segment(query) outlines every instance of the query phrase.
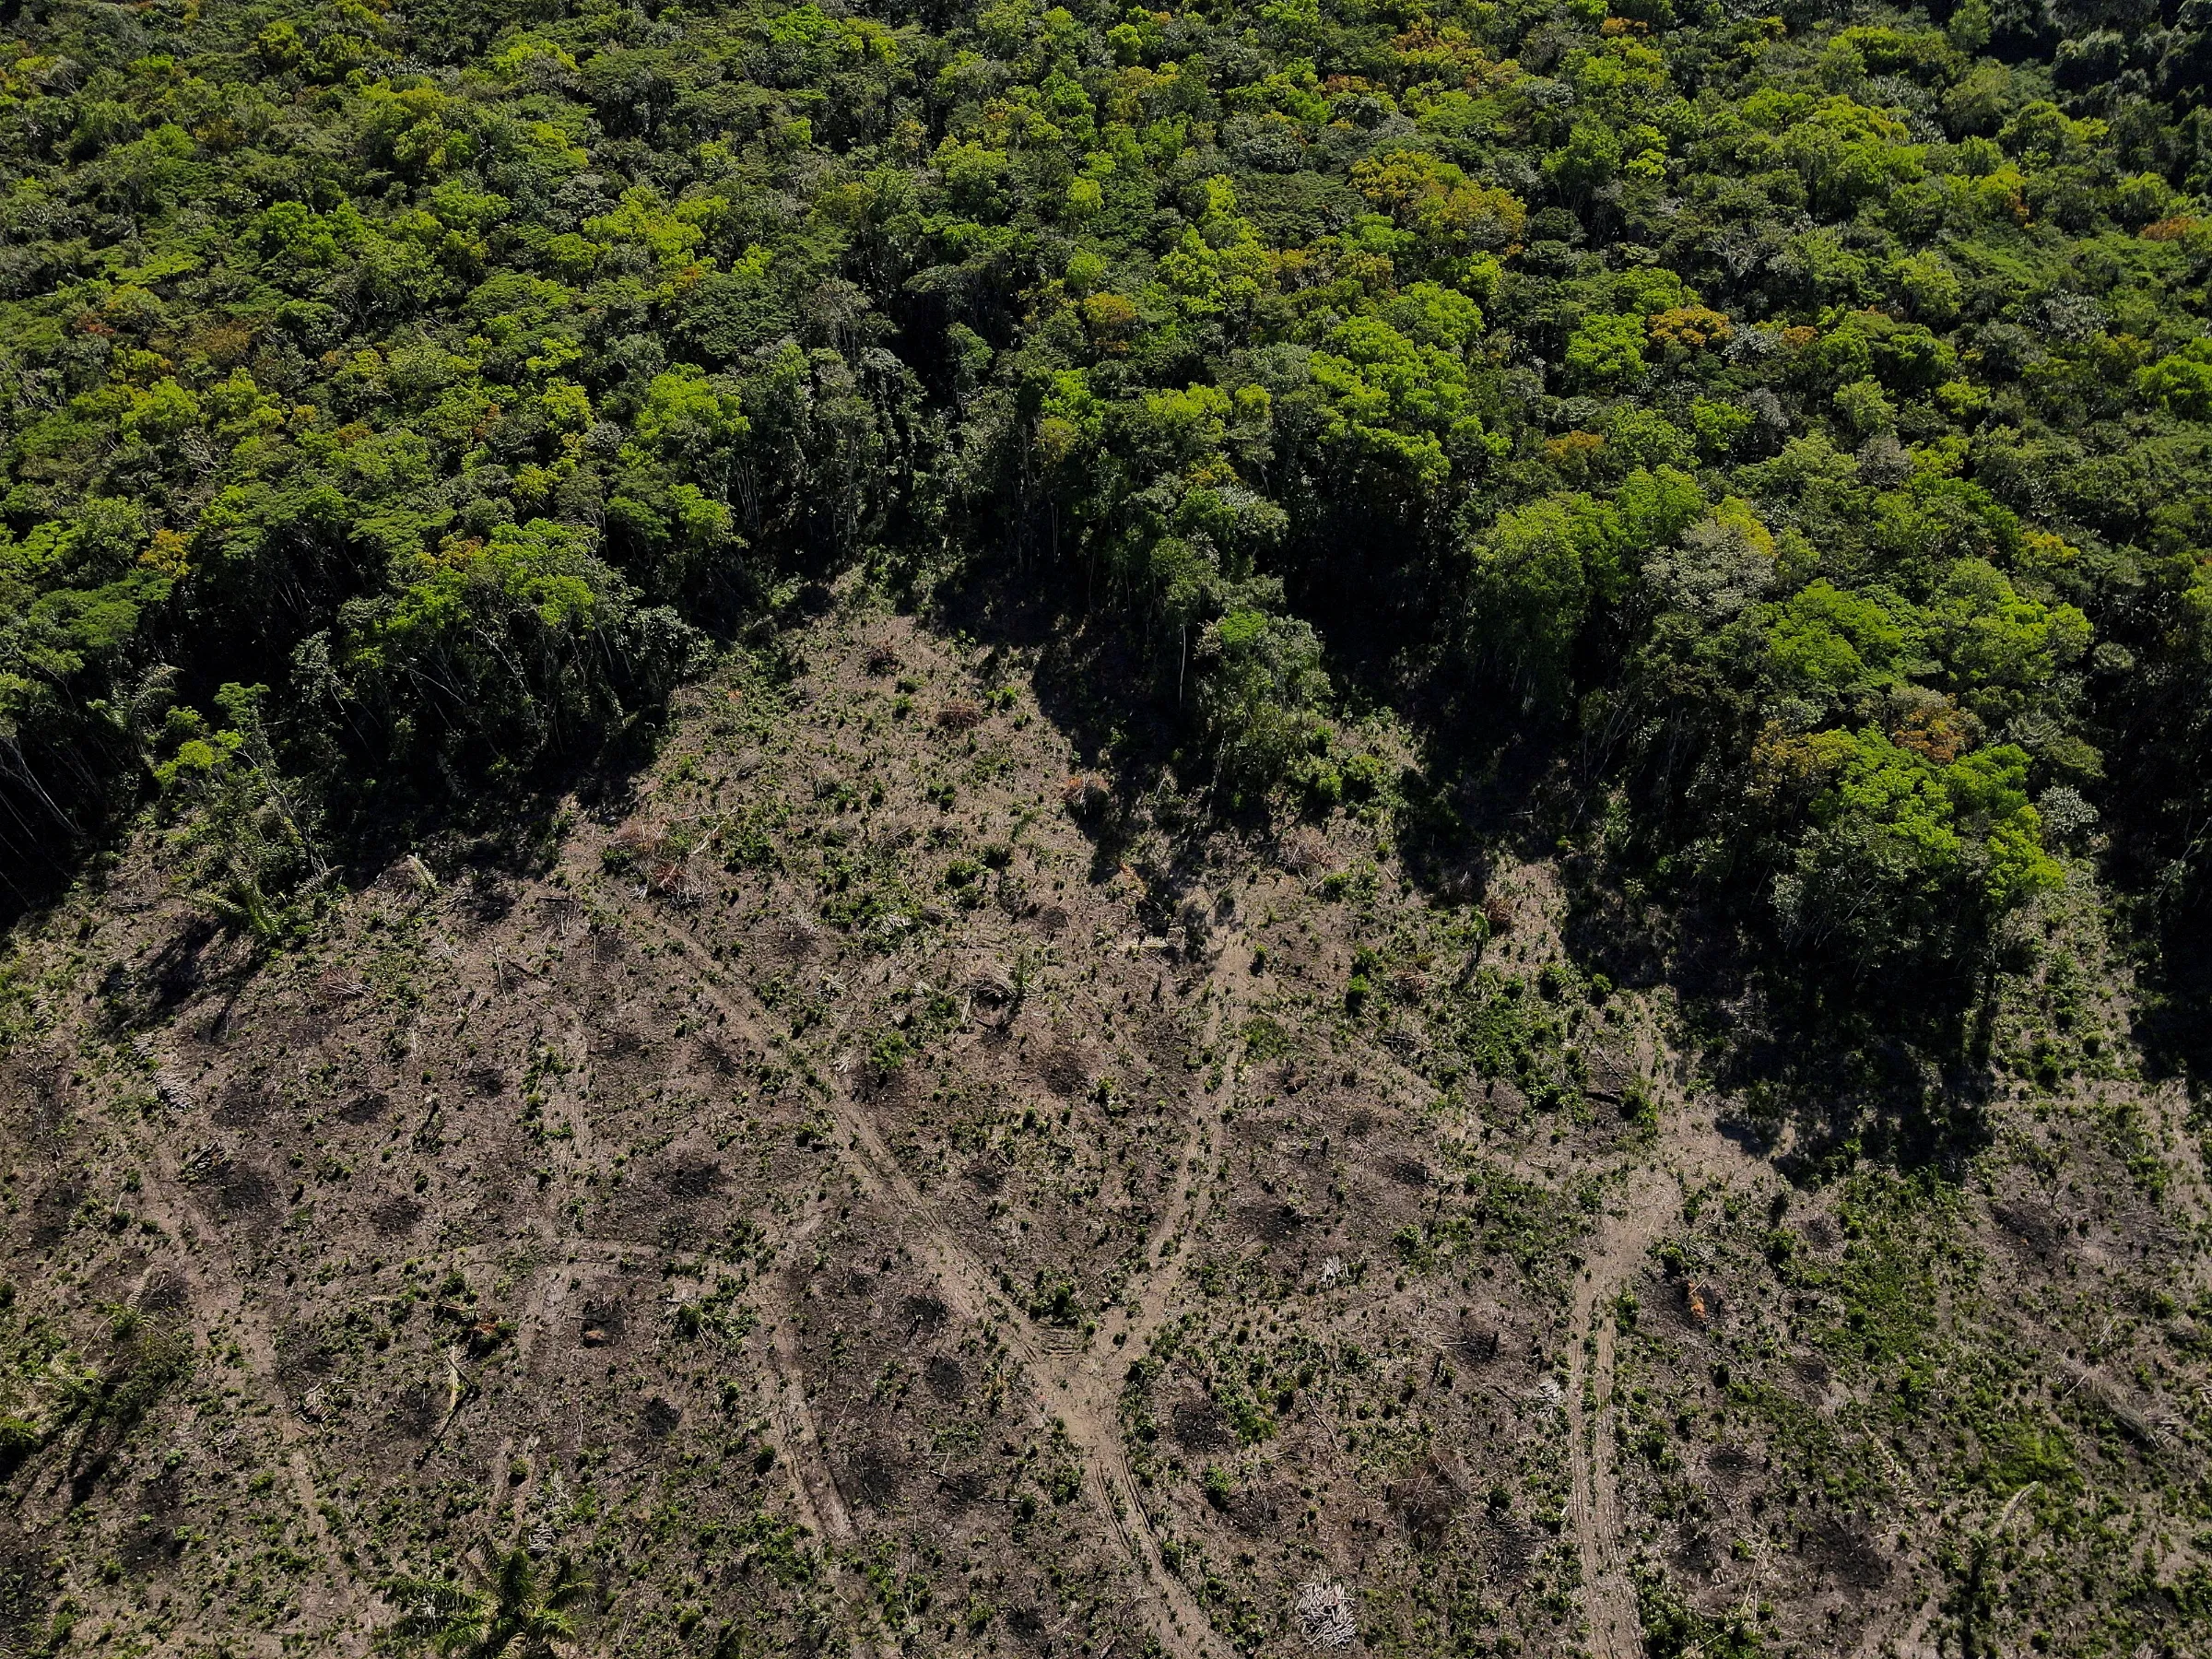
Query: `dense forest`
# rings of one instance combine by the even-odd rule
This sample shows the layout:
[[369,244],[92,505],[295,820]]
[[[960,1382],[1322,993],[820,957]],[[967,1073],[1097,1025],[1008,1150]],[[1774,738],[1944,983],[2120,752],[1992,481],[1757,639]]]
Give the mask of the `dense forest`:
[[1393,705],[1427,735],[1441,834],[1468,782],[1532,755],[1566,768],[1559,821],[1636,911],[1704,909],[1849,990],[1967,973],[2006,913],[2059,878],[2054,853],[2094,846],[2171,939],[2205,925],[2212,584],[2199,527],[2212,505],[2201,101],[2212,48],[2188,11],[1740,17],[1644,6],[1264,7],[1118,16],[994,6],[971,16],[724,8],[16,7],[5,92],[5,809],[13,888],[25,896],[150,794],[213,801],[231,900],[264,918],[351,838],[511,793],[631,731],[712,644],[854,561],[921,605],[987,582],[1123,643],[1116,761],[1172,766],[1227,808],[1400,786],[1345,736],[1347,709]]
[[[1461,1103],[1486,1079],[1540,1112],[1618,1100],[1628,1131],[1656,1132],[1670,1060],[1606,1085],[1589,1058],[1630,993],[1665,1001],[1664,1041],[1791,1182],[1922,1182],[1912,1204],[1851,1187],[1841,1235],[1947,1259],[1919,1228],[2007,1137],[2000,1104],[2100,1080],[2198,1089],[2212,1061],[2212,18],[2205,0],[1965,0],[1926,10],[1810,0],[1265,0],[1163,11],[1011,0],[0,0],[0,908],[26,942],[0,963],[0,1060],[60,1040],[63,972],[34,949],[122,917],[101,885],[157,866],[197,932],[81,994],[100,1053],[187,1098],[153,1035],[207,982],[161,967],[229,941],[281,1000],[403,870],[469,927],[507,925],[479,888],[570,882],[560,838],[724,773],[687,816],[621,832],[578,866],[652,904],[697,906],[695,852],[737,884],[805,877],[800,945],[869,963],[1011,891],[1034,811],[980,812],[951,864],[931,900],[871,898],[839,814],[884,806],[873,767],[1045,723],[1070,746],[1034,803],[1089,850],[1092,889],[1135,892],[1131,950],[1201,951],[1236,906],[1197,887],[1245,858],[1355,908],[1312,1050],[1185,983],[1217,1089],[1229,1031],[1287,1103],[1359,1042]],[[492,1653],[566,1639],[579,1582],[515,1550],[484,1590],[406,1577]],[[985,1006],[1022,1009],[1047,958],[1010,945],[959,1006],[918,977],[851,1074],[860,1101]],[[1847,1651],[1681,1601],[1679,1564],[1635,1568],[1640,1639],[1656,1654]],[[1984,1654],[2007,1506],[1913,1626]],[[1074,1244],[1014,1326],[1092,1330],[1112,1301]],[[859,1117],[797,1144],[853,1149],[853,1200],[923,1206]],[[1167,1584],[1186,1538],[1241,1515],[1226,1456],[1187,1518],[1129,1558]],[[1853,1324],[1850,1363],[1894,1372],[1904,1421],[1933,1362],[1880,1320]],[[1112,1141],[1137,1084],[1069,1059],[1051,1088]],[[92,1417],[0,1416],[0,1481],[74,1421],[123,1445],[135,1421]],[[1782,1194],[1738,1254],[1817,1300]],[[777,742],[836,746],[849,717],[877,735],[851,778],[779,771]],[[1441,1271],[1442,1197],[1394,1235],[1377,1282]],[[1187,1593],[1243,1652],[1272,1641],[1220,1570]],[[788,964],[760,982],[780,1044],[814,1041]],[[765,751],[683,759],[700,706]],[[780,896],[713,954],[784,949]],[[1559,1242],[1535,1306],[1585,1322]],[[1150,1422],[1140,1365],[1126,1398],[1060,1434]],[[1312,1579],[1305,1645],[1333,1646],[1338,1585]],[[1556,935],[1510,983],[1484,947]],[[1706,1297],[1677,1251],[1664,1280],[1706,1330]],[[2080,1491],[2031,1458],[1998,1494]],[[511,943],[471,982],[507,996],[526,947]],[[942,1265],[930,1320],[978,1318]],[[1305,947],[1268,934],[1239,986]],[[756,771],[801,806],[740,809]],[[375,1564],[430,1571],[424,1532]],[[1430,1633],[1395,1651],[1508,1653]],[[429,1460],[466,1398],[459,1362]],[[1130,1289],[1128,1335],[1167,1332]],[[862,611],[927,635],[850,633]],[[562,1074],[532,1046],[524,1089]]]

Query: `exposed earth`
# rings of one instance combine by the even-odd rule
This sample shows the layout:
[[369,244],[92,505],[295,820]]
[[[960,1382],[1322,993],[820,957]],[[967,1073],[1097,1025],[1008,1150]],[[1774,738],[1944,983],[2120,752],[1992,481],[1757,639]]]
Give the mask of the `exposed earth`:
[[429,848],[328,899],[310,937],[270,950],[219,929],[171,878],[158,825],[7,942],[0,1088],[6,1190],[0,1653],[363,1654],[404,1610],[396,1575],[479,1579],[511,1548],[587,1572],[572,1651],[590,1653],[1490,1654],[2208,1653],[2203,1152],[2183,1091],[2140,1076],[2120,1002],[2051,1011],[2076,962],[2108,984],[2093,892],[2046,908],[1975,1152],[1962,1164],[1828,1163],[1721,1076],[1663,972],[1615,985],[1574,964],[1561,872],[1544,859],[1413,880],[1377,815],[1243,838],[1086,770],[1044,656],[935,634],[854,594],[688,691],[673,739],[625,794],[573,802],[533,846]]

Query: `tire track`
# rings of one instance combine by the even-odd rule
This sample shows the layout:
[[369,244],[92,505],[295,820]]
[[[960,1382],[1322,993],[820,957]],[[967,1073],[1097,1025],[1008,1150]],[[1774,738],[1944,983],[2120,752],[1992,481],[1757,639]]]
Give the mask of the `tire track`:
[[1573,1524],[1581,1561],[1584,1604],[1592,1653],[1599,1659],[1641,1659],[1643,1646],[1618,1498],[1613,1453],[1616,1422],[1613,1299],[1679,1210],[1679,1188],[1666,1171],[1647,1168],[1631,1177],[1624,1208],[1618,1216],[1608,1213],[1574,1291],[1569,1323],[1567,1399]]
[[[1167,1566],[1129,1466],[1120,1422],[1120,1387],[1108,1357],[1125,1350],[1139,1358],[1166,1318],[1190,1255],[1179,1246],[1219,1174],[1227,1140],[1220,1131],[1218,1101],[1200,1100],[1178,1157],[1176,1193],[1147,1238],[1146,1259],[1154,1265],[1137,1293],[1134,1316],[1124,1300],[1100,1327],[1089,1346],[1060,1359],[1052,1379],[1066,1395],[1061,1415],[1071,1437],[1088,1451],[1087,1481],[1124,1544],[1162,1601],[1153,1612],[1156,1633],[1179,1659],[1217,1659],[1235,1653],[1219,1636],[1185,1582]],[[1233,969],[1224,975],[1219,965],[1231,959],[1223,952],[1207,986],[1213,1003],[1201,1052],[1214,1051],[1242,1000]],[[1231,1061],[1224,1056],[1224,1083],[1232,1099],[1241,1052]],[[1159,1631],[1158,1612],[1165,1612],[1169,1629]]]
[[[788,1467],[799,1520],[823,1545],[825,1557],[855,1545],[860,1535],[830,1464],[819,1424],[806,1393],[804,1366],[799,1355],[797,1324],[786,1274],[780,1272],[756,1281],[770,1291],[763,1315],[766,1351],[775,1392],[770,1403],[764,1437]],[[899,1651],[895,1641],[872,1640],[877,1633],[876,1610],[865,1585],[845,1573],[831,1581],[844,1602],[857,1653],[886,1659]],[[794,1236],[794,1241],[814,1230],[811,1224]]]
[[[783,1273],[763,1276],[757,1283],[769,1289],[771,1305],[763,1310],[767,1353],[775,1390],[768,1414],[771,1443],[789,1465],[801,1520],[815,1535],[837,1547],[851,1544],[857,1532],[828,1460],[818,1423],[805,1392],[803,1367],[799,1357],[797,1322]],[[794,1236],[794,1243],[812,1230],[811,1227]]]

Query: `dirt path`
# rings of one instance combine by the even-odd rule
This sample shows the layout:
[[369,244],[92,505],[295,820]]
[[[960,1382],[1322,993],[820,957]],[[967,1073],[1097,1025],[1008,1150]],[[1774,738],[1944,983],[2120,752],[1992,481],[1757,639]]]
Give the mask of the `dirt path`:
[[863,1107],[842,1095],[830,1104],[846,1157],[869,1195],[882,1202],[901,1219],[901,1241],[916,1253],[924,1270],[935,1280],[954,1313],[980,1324],[993,1324],[1026,1365],[1036,1368],[1041,1354],[1038,1330],[1001,1294],[984,1265],[970,1251],[937,1208],[907,1176]]
[[801,1521],[816,1535],[830,1545],[847,1545],[857,1535],[849,1510],[827,1462],[819,1429],[805,1390],[796,1318],[781,1272],[764,1276],[759,1283],[769,1292],[761,1313],[773,1388],[764,1436],[789,1468]]
[[1615,1300],[1680,1214],[1685,1186],[1714,1180],[1736,1191],[1771,1180],[1771,1171],[1736,1148],[1677,1099],[1663,1109],[1661,1138],[1637,1155],[1639,1161],[1595,1230],[1573,1294],[1568,1326],[1567,1411],[1572,1487],[1571,1514],[1582,1566],[1591,1653],[1598,1659],[1641,1659],[1643,1644],[1630,1567],[1627,1525],[1618,1493],[1615,1451],[1618,1420]]
[[[1134,1296],[1109,1312],[1089,1344],[1050,1367],[1053,1398],[1072,1440],[1087,1451],[1086,1480],[1160,1603],[1148,1610],[1164,1646],[1180,1659],[1233,1655],[1182,1579],[1166,1566],[1130,1469],[1121,1429],[1120,1395],[1126,1365],[1143,1354],[1171,1310],[1190,1256],[1181,1246],[1218,1176],[1227,1143],[1220,1128],[1220,1095],[1195,1101],[1193,1119],[1179,1156],[1174,1190],[1147,1241],[1146,1259],[1150,1267]],[[1201,1051],[1218,1051],[1248,989],[1227,950],[1218,959],[1207,986],[1211,1002]],[[1223,1059],[1224,1090],[1232,1099],[1240,1054]],[[1168,1629],[1158,1629],[1164,1611]]]
[[[763,1438],[774,1448],[789,1472],[800,1520],[830,1551],[851,1546],[860,1535],[830,1465],[819,1425],[806,1393],[795,1312],[785,1276],[779,1272],[759,1281],[768,1293],[762,1313],[773,1389]],[[841,1593],[856,1651],[865,1659],[889,1659],[899,1651],[895,1641],[869,1641],[861,1632],[878,1632],[876,1612],[865,1583],[845,1572],[831,1580],[836,1592]]]
[[1605,1215],[1575,1289],[1569,1324],[1567,1398],[1573,1524],[1581,1559],[1591,1651],[1599,1659],[1641,1659],[1642,1642],[1615,1476],[1614,1298],[1679,1210],[1679,1184],[1667,1170],[1646,1168],[1632,1174],[1619,1206]]
[[[1200,1095],[1178,1157],[1174,1187],[1147,1241],[1147,1272],[1133,1296],[1108,1312],[1091,1338],[1071,1347],[1065,1334],[1039,1325],[1000,1293],[990,1271],[900,1166],[863,1103],[841,1092],[831,1103],[842,1160],[865,1193],[900,1218],[905,1241],[958,1315],[996,1330],[1030,1372],[1042,1410],[1059,1420],[1084,1457],[1086,1488],[1108,1518],[1145,1591],[1142,1610],[1165,1651],[1175,1659],[1233,1659],[1234,1649],[1217,1633],[1189,1587],[1165,1563],[1130,1471],[1121,1433],[1119,1402],[1123,1375],[1166,1319],[1183,1275],[1182,1240],[1218,1174],[1225,1140],[1219,1132],[1222,1095]],[[681,924],[663,918],[655,928],[698,974],[701,997],[765,1053],[780,1047],[706,948]],[[1217,952],[1206,988],[1208,1009],[1200,1052],[1217,1053],[1231,1032],[1248,984],[1233,947]],[[805,1403],[795,1355],[778,1355],[787,1397]],[[1232,1096],[1238,1055],[1222,1054],[1224,1089]]]

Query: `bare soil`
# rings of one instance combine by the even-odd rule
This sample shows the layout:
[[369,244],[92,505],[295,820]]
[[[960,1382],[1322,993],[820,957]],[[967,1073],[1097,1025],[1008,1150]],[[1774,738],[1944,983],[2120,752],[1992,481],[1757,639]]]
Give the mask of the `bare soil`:
[[[2077,1653],[2124,1629],[2151,1652],[2198,1652],[2205,1338],[2198,1167],[2183,1100],[2131,1077],[2002,1099],[1987,1158],[1938,1188],[1881,1169],[1793,1185],[1781,1146],[1747,1135],[1666,985],[1599,986],[1567,957],[1562,879],[1546,862],[1498,863],[1441,899],[1408,880],[1376,810],[1232,838],[1169,796],[1115,797],[1037,702],[1033,658],[947,639],[856,600],[692,689],[664,752],[619,803],[573,803],[536,862],[437,847],[331,900],[303,940],[271,951],[219,931],[166,883],[158,832],[9,943],[0,1088],[6,1192],[0,1652],[366,1653],[391,1618],[394,1573],[462,1573],[516,1544],[593,1572],[577,1652],[618,1653],[1304,1653],[1300,1589],[1347,1585],[1367,1652],[1917,1653],[1964,1636]],[[2117,1613],[2079,1575],[2120,1555],[2136,1589]],[[2066,1518],[2089,1484],[2112,1498],[2094,1536]]]

